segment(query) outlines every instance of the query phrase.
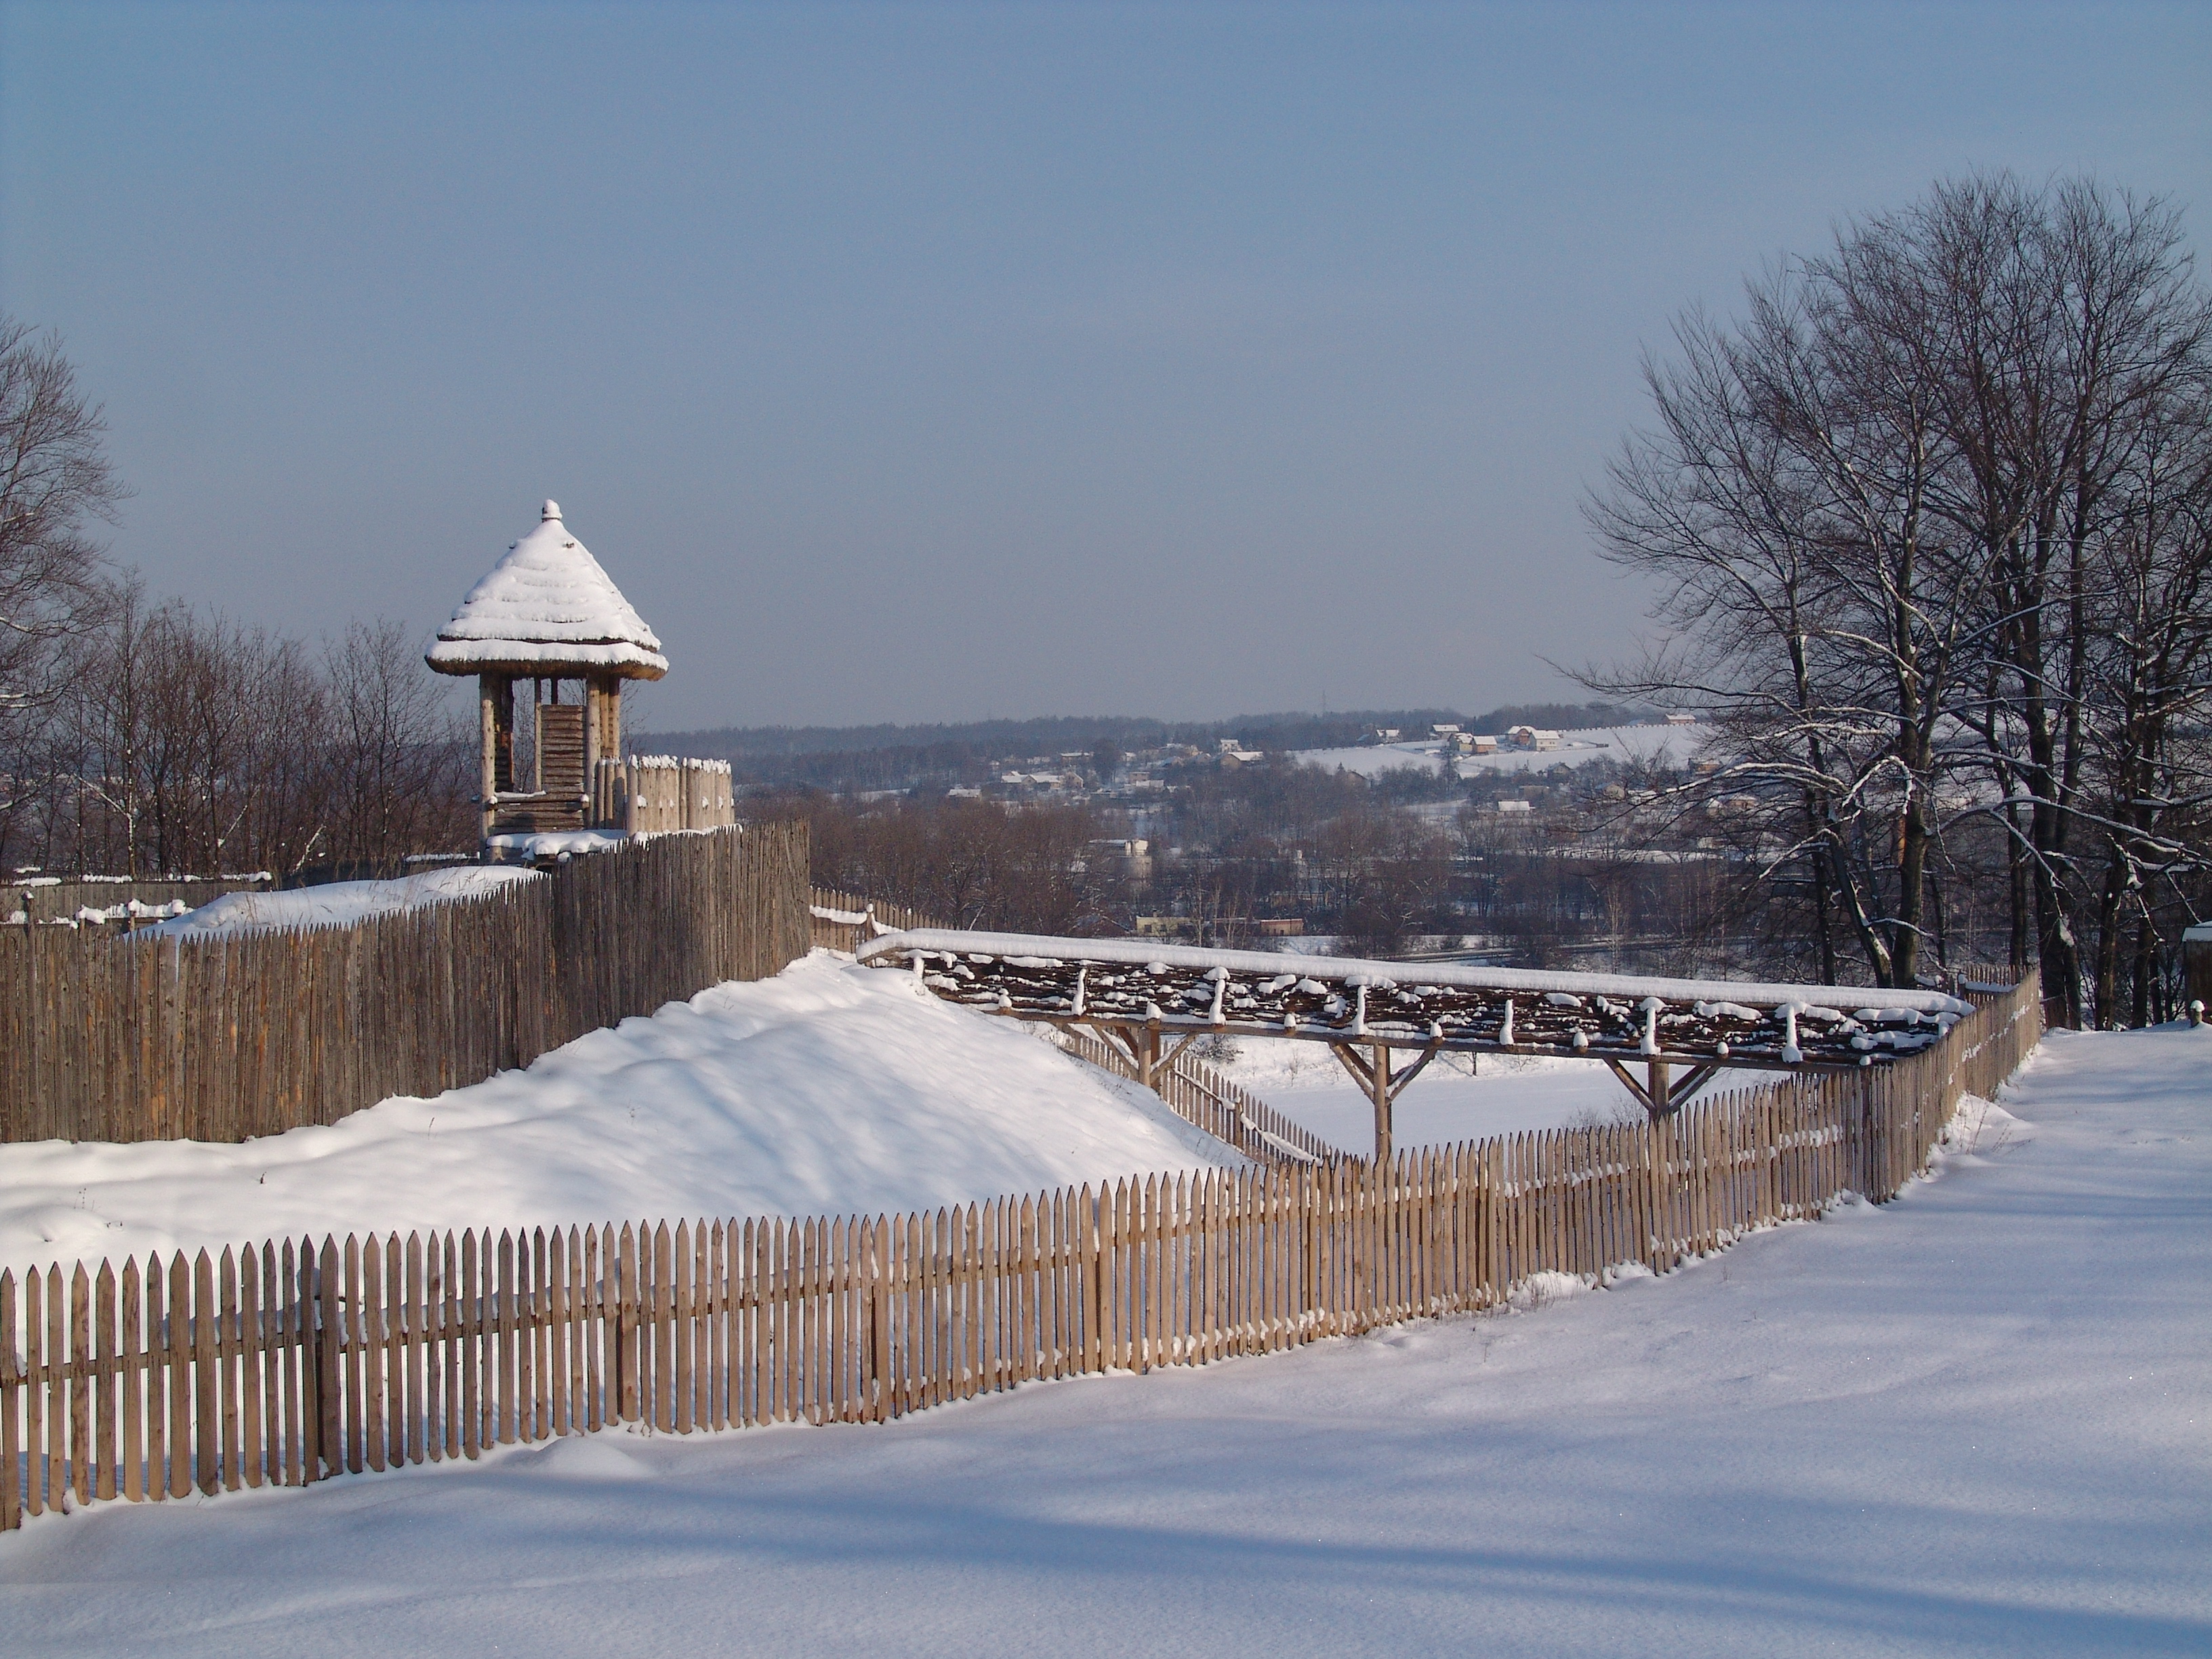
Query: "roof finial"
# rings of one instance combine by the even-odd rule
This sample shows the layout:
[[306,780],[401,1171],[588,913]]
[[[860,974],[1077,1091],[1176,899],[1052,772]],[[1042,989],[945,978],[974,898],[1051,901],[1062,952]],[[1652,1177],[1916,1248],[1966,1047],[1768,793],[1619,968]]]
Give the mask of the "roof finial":
[[542,521],[559,521],[562,518],[562,513],[557,501],[548,499],[543,503]]

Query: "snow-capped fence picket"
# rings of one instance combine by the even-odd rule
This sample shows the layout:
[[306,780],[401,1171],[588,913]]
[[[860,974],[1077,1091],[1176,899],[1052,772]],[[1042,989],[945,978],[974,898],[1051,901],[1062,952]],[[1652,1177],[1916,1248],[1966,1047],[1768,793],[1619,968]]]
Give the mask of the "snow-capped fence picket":
[[594,823],[622,825],[631,833],[659,833],[729,826],[736,822],[731,765],[726,760],[696,759],[665,756],[633,756],[623,760],[605,759],[597,763],[592,781]]
[[666,1223],[266,1243],[234,1250],[0,1274],[0,1528],[96,1500],[181,1498],[447,1459],[620,1425],[678,1434],[778,1421],[872,1422],[1033,1380],[1255,1354],[1416,1317],[1492,1306],[1539,1272],[1592,1276],[1631,1262],[1659,1273],[1765,1224],[1814,1217],[1846,1189],[1883,1200],[1923,1164],[1962,1093],[1991,1094],[2038,1040],[2040,1002],[2033,976],[1961,1019],[1940,1045],[1879,1072],[1800,1078],[1705,1100],[1660,1121],[1526,1134],[1403,1153],[1384,1166],[1345,1158],[1131,1180],[898,1217]]
[[339,927],[178,938],[116,938],[89,930],[0,927],[0,1140],[189,1139],[228,1142],[338,1119],[392,1095],[430,1095],[521,1065],[577,1036],[727,980],[766,978],[808,950],[805,826],[775,824],[657,839],[561,865],[549,878]]

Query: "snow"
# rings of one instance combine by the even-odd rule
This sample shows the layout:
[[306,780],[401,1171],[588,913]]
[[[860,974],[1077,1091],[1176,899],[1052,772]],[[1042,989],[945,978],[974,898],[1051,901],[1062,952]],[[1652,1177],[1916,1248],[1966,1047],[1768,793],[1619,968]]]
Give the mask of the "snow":
[[1242,1161],[1175,1117],[1153,1096],[1059,1053],[1024,1027],[963,1013],[919,992],[908,976],[860,970],[819,952],[766,982],[725,985],[557,1048],[527,1067],[429,1099],[395,1098],[340,1121],[241,1144],[40,1142],[0,1146],[0,1267],[137,1255],[313,1232],[574,1224],[624,1218],[898,1212],[1157,1170],[1232,1164]]
[[1169,1646],[1212,1655],[1959,1655],[2199,1654],[2212,1648],[2212,1031],[2056,1035],[1996,1111],[1967,1127],[1938,1175],[1889,1206],[1843,1206],[1827,1222],[1768,1230],[1664,1279],[1620,1272],[1602,1292],[1562,1274],[1521,1285],[1512,1313],[1449,1319],[1273,1357],[1032,1387],[880,1426],[797,1426],[703,1437],[616,1434],[307,1488],[47,1517],[0,1541],[0,1590],[17,1646],[79,1655],[290,1656],[311,1623],[319,1650],[425,1654],[1038,1654]]
[[485,866],[453,866],[392,880],[344,882],[283,890],[231,893],[140,932],[140,937],[168,935],[190,936],[269,931],[285,928],[354,926],[369,918],[429,904],[481,896],[513,882],[541,878],[526,870]]
[[[1605,1066],[1593,1061],[1485,1054],[1470,1076],[1468,1055],[1440,1055],[1412,1083],[1393,1105],[1393,1140],[1399,1148],[1450,1143],[1519,1132],[1643,1119],[1643,1113]],[[1291,1121],[1338,1147],[1360,1154],[1371,1148],[1374,1133],[1372,1101],[1322,1044],[1240,1039],[1235,1060],[1208,1062]]]
[[661,754],[630,757],[629,764],[643,769],[689,769],[702,773],[728,775],[732,772],[732,764],[728,760],[698,759]]
[[[82,905],[71,916],[41,918],[41,926],[72,927],[139,920],[174,918],[187,914],[191,908],[183,900],[174,900],[164,904],[147,904],[133,899],[117,905],[103,907]],[[27,926],[29,920],[27,911],[19,908],[0,916],[0,925]]]
[[1424,741],[1293,751],[1290,759],[1325,770],[1342,769],[1370,779],[1391,769],[1413,769],[1437,772],[1449,767],[1463,779],[1484,772],[1544,771],[1559,765],[1574,767],[1604,759],[1639,765],[1685,765],[1710,731],[1697,726],[1652,725],[1561,732],[1559,748],[1545,751],[1501,747],[1494,753],[1448,757],[1437,742]]
[[[1319,981],[1453,987],[1640,999],[1655,996],[1680,1000],[1817,1006],[1838,994],[1838,987],[1683,979],[1510,969],[1462,963],[1304,957],[1306,971]],[[975,957],[1021,957],[1206,969],[1273,978],[1285,966],[1279,953],[1205,948],[1141,939],[1083,939],[944,929],[914,929],[884,934],[860,948],[863,961],[912,951]],[[1964,1014],[1972,1006],[1942,993],[1882,988],[1878,994],[1883,1006],[1932,1014]]]
[[629,669],[646,678],[659,678],[668,668],[658,639],[586,548],[566,529],[557,502],[546,501],[539,526],[511,546],[507,554],[471,588],[426,656],[432,668],[452,673],[476,672],[480,667]]
[[614,830],[593,828],[574,830],[510,833],[488,837],[485,845],[496,856],[522,860],[562,857],[615,850],[640,837]]

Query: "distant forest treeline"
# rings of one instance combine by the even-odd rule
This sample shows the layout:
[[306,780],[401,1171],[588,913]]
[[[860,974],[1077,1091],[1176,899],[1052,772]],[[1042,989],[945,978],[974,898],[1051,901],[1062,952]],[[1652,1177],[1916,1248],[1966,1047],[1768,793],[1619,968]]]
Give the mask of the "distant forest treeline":
[[1510,704],[1473,717],[1450,708],[1356,710],[1326,714],[1277,711],[1212,721],[1173,721],[1126,716],[1073,716],[910,726],[726,727],[652,734],[635,738],[637,744],[731,762],[739,782],[842,789],[902,787],[916,779],[957,776],[994,761],[1095,751],[1105,744],[1124,754],[1177,743],[1209,747],[1219,738],[1236,738],[1254,748],[1275,751],[1348,746],[1367,738],[1380,726],[1424,735],[1432,723],[1457,723],[1477,732],[1500,732],[1518,723],[1564,729],[1627,723],[1651,717],[1651,711],[1603,702]]

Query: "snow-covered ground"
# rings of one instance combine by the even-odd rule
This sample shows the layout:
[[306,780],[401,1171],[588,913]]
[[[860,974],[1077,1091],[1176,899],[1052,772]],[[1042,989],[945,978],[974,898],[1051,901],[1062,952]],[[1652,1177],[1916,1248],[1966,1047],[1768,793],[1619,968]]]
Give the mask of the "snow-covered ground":
[[[1439,1056],[1407,1087],[1393,1109],[1393,1137],[1398,1147],[1445,1144],[1527,1130],[1614,1121],[1634,1109],[1629,1094],[1599,1062],[1483,1054],[1471,1076],[1467,1055]],[[1373,1144],[1373,1104],[1323,1044],[1285,1041],[1241,1042],[1237,1060],[1216,1066],[1298,1124],[1339,1147],[1362,1152]]]
[[232,893],[141,932],[145,934],[200,935],[286,928],[353,926],[374,915],[387,915],[424,905],[480,896],[511,882],[542,879],[528,869],[459,864],[393,880],[345,882],[271,891]]
[[1326,770],[1342,769],[1370,778],[1399,768],[1437,771],[1449,766],[1463,778],[1486,772],[1546,771],[1557,765],[1573,767],[1601,760],[1648,764],[1661,762],[1683,765],[1709,733],[1697,726],[1654,725],[1561,732],[1559,749],[1542,751],[1504,748],[1492,754],[1447,758],[1434,740],[1293,751],[1290,758]]
[[0,1145],[0,1267],[132,1255],[300,1234],[695,1216],[894,1212],[1146,1171],[1238,1162],[1143,1091],[1056,1052],[1024,1026],[977,1017],[932,999],[903,975],[855,969],[820,952],[766,982],[725,985],[554,1050],[528,1067],[430,1099],[395,1098],[339,1121],[234,1146],[186,1142]]
[[696,1439],[617,1434],[306,1489],[47,1518],[0,1542],[0,1601],[16,1645],[81,1656],[361,1654],[1060,1654],[1096,1648],[1229,1655],[1958,1655],[2204,1654],[2212,1638],[2212,1031],[2057,1036],[1933,1180],[1890,1206],[1765,1232],[1668,1279],[1209,1368],[1036,1386],[881,1426],[773,1429]]

